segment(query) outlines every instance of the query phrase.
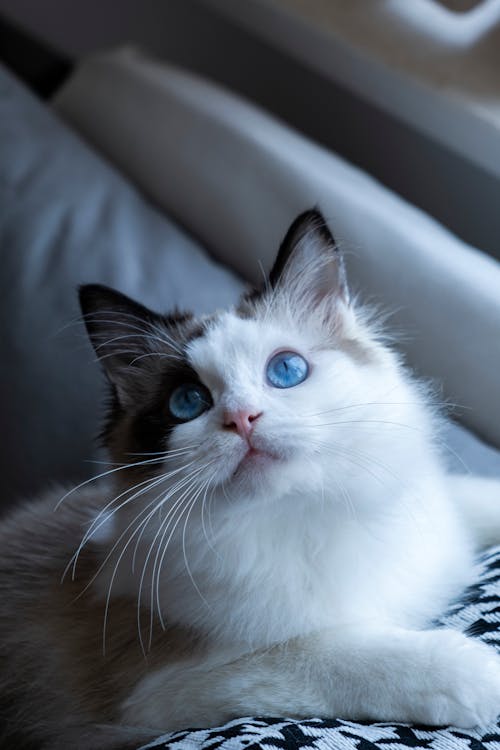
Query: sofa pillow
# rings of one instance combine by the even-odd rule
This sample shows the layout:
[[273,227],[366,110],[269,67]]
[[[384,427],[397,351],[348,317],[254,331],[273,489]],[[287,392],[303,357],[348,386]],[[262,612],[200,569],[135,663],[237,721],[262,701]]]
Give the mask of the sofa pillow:
[[95,282],[109,284],[161,311],[176,306],[205,311],[233,302],[243,288],[243,282],[211,260],[187,234],[147,203],[130,184],[5,70],[0,67],[0,343],[0,411],[3,440],[0,455],[0,505],[4,507],[20,495],[33,494],[55,479],[72,482],[99,472],[99,467],[87,461],[96,457],[95,437],[98,431],[103,399],[103,381],[79,319],[76,288],[80,283]]

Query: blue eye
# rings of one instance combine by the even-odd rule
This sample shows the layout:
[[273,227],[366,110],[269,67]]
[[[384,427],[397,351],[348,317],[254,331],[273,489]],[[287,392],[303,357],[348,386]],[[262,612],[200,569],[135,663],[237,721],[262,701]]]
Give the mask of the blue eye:
[[290,388],[299,384],[307,378],[309,373],[309,366],[306,360],[300,355],[294,352],[288,351],[278,353],[271,358],[268,363],[266,373],[268,382],[273,386],[277,388]]
[[209,390],[200,384],[185,383],[175,388],[170,395],[169,404],[169,410],[174,417],[182,421],[189,421],[195,419],[212,406],[212,401]]

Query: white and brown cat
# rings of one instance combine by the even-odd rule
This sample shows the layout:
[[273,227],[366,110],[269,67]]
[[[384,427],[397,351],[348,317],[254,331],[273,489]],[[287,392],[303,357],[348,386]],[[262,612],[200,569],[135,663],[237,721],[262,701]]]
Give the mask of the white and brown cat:
[[437,629],[430,624],[474,577],[474,550],[500,538],[500,485],[492,480],[446,476],[435,440],[437,417],[425,388],[411,377],[366,311],[349,298],[341,256],[322,216],[313,210],[299,216],[286,234],[266,287],[245,297],[237,308],[198,319],[189,314],[159,315],[105,286],[83,286],[81,304],[88,333],[109,380],[113,399],[104,434],[111,464],[99,479],[74,489],[59,504],[60,491],[25,506],[3,521],[0,531],[0,748],[133,748],[164,730],[214,725],[234,717],[253,714],[336,717],[470,726],[492,722],[500,712],[500,657],[493,649],[450,629]]

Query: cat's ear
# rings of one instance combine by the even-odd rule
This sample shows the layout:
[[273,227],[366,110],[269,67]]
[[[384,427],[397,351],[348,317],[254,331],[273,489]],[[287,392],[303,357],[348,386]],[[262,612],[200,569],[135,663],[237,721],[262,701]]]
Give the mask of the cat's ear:
[[103,285],[91,284],[79,287],[79,299],[83,318],[90,340],[109,380],[116,389],[119,400],[123,402],[127,400],[136,380],[136,376],[144,370],[146,358],[152,351],[151,343],[155,335],[155,331],[163,320],[160,316],[123,294]]
[[313,299],[319,302],[328,296],[335,296],[342,299],[345,303],[349,303],[349,294],[342,255],[329,229],[326,221],[319,211],[311,209],[298,216],[289,228],[279,249],[277,257],[269,276],[269,282],[272,288],[291,286],[306,289]]

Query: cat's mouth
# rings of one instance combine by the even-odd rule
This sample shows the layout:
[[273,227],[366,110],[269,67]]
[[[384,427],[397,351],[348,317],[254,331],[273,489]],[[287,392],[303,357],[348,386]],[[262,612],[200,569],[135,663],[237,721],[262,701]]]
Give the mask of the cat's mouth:
[[277,462],[279,459],[278,455],[273,454],[268,451],[249,445],[246,452],[238,463],[233,473],[234,476],[244,471],[258,467],[260,469],[265,467],[266,465]]

